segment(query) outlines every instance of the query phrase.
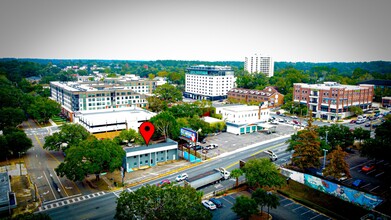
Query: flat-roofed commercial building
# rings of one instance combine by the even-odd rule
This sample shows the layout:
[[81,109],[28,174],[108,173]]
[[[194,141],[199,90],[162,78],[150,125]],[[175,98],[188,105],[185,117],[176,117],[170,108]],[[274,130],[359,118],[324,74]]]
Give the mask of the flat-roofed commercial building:
[[152,144],[148,146],[142,146],[125,148],[126,156],[126,172],[130,172],[137,169],[149,167],[159,165],[160,163],[164,163],[170,161],[178,160],[178,143],[168,138],[167,141],[155,144]]
[[265,129],[265,126],[261,126],[269,120],[270,114],[270,110],[267,106],[267,102],[260,106],[235,105],[225,105],[219,106],[215,105],[216,111],[217,114],[221,114],[223,119],[226,123],[227,128],[227,132],[239,135],[239,134],[243,134],[255,132],[260,131]]
[[119,131],[126,129],[132,129],[138,132],[138,127],[144,122],[149,120],[149,119],[157,114],[146,110],[139,108],[134,107],[132,108],[123,108],[115,109],[84,112],[75,112],[74,122],[79,124],[83,126],[86,130],[93,134],[106,132]]
[[188,68],[185,77],[185,88],[184,97],[199,100],[208,100],[212,101],[226,99],[228,91],[235,86],[235,79],[234,72],[231,67],[225,66],[209,66],[200,65],[194,66]]
[[253,90],[249,89],[235,88],[231,89],[228,93],[228,99],[233,99],[231,100],[240,102],[243,101],[247,103],[251,103],[255,102],[260,103],[264,102],[268,102],[268,106],[267,107],[271,108],[278,107],[282,105],[284,101],[284,96],[278,92],[275,88],[271,87],[266,87],[265,89],[261,90]]
[[334,82],[325,82],[321,84],[294,83],[293,101],[296,102],[307,105],[309,111],[312,111],[313,117],[331,120],[338,120],[352,115],[353,113],[348,110],[352,106],[357,106],[365,110],[367,110],[371,108],[374,95],[374,86],[367,84],[361,84],[357,86],[349,85],[344,85]]
[[72,121],[74,112],[83,111],[91,111],[109,109],[116,109],[136,106],[137,107],[147,107],[146,95],[135,92],[130,86],[120,86],[107,84],[99,82],[86,82],[82,83],[74,82],[64,82],[54,81],[50,83],[51,96],[50,98],[61,104],[62,112],[64,114]]

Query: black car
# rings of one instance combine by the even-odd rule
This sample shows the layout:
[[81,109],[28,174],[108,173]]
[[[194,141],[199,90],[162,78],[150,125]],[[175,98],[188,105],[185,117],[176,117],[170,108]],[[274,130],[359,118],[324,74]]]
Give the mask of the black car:
[[211,199],[208,200],[212,202],[216,205],[217,209],[218,208],[222,207],[223,204],[222,203],[219,199],[215,198],[211,198]]

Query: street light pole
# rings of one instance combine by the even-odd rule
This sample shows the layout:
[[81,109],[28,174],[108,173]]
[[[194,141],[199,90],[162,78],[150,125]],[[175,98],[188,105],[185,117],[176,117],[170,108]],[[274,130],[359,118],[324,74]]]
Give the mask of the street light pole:
[[20,177],[21,175],[21,165],[20,156],[21,152],[18,152],[19,156],[19,163],[20,173]]
[[328,144],[328,132],[330,132],[326,130],[326,144]]
[[326,157],[326,153],[329,151],[325,149],[323,149],[324,153],[324,158],[323,165],[323,169],[325,169]]

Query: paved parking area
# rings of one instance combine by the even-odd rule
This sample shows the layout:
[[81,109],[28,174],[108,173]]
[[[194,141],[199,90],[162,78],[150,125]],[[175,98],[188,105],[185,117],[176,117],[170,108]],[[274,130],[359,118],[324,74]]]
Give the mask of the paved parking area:
[[[275,209],[269,209],[270,213],[274,219],[280,220],[285,219],[295,220],[304,219],[320,220],[325,219],[331,219],[329,217],[317,212],[291,200],[280,195],[278,195],[280,198],[280,205]],[[223,207],[216,210],[212,211],[214,220],[218,220],[222,219],[227,220],[240,219],[232,210],[233,204],[235,203],[236,197],[243,195],[251,197],[250,193],[246,191],[236,193],[220,197],[219,200],[223,203]],[[267,211],[267,207],[263,207],[263,211]]]
[[237,135],[229,133],[221,133],[214,136],[210,136],[205,139],[207,144],[201,144],[202,146],[206,146],[210,144],[217,144],[219,147],[215,149],[209,150],[207,154],[208,157],[213,157],[223,153],[230,152],[239,148],[241,148],[249,145],[283,136],[290,134],[292,134],[296,131],[293,126],[284,124],[278,124],[275,133],[269,134],[259,132],[249,133],[250,134]]

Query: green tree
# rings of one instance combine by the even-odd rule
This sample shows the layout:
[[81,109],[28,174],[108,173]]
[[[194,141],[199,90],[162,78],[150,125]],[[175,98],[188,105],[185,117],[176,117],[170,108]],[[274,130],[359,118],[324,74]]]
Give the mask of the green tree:
[[58,167],[55,170],[57,174],[62,177],[65,176],[69,179],[73,181],[82,181],[86,175],[91,174],[96,174],[96,180],[99,180],[99,174],[105,171],[113,172],[116,169],[120,168],[122,164],[123,157],[125,156],[125,152],[122,147],[117,144],[113,141],[108,139],[98,140],[92,136],[90,138],[81,142],[77,145],[73,145],[68,149],[66,151],[67,156],[65,158],[64,162],[60,163]]
[[344,125],[340,124],[333,124],[330,126],[322,126],[317,129],[319,136],[325,139],[326,133],[327,130],[328,132],[327,136],[328,144],[329,144],[334,148],[339,145],[344,150],[349,147],[353,145],[354,141],[354,136],[350,130],[350,128]]
[[260,188],[258,188],[252,193],[251,197],[257,204],[257,205],[261,207],[261,216],[263,212],[263,208],[267,203],[267,193],[264,189]]
[[362,140],[365,140],[370,138],[370,131],[368,130],[363,129],[362,127],[356,127],[353,131],[353,133],[354,139],[358,140],[361,145]]
[[122,141],[126,141],[128,143],[134,143],[139,145],[144,143],[143,139],[140,134],[136,131],[132,129],[127,129],[129,130],[122,130],[119,135],[119,139],[120,139],[122,143]]
[[351,177],[350,172],[349,164],[346,162],[345,158],[347,157],[348,153],[344,151],[338,146],[337,145],[336,149],[327,155],[327,159],[329,160],[329,163],[327,164],[323,173],[324,176],[331,176],[337,179],[341,178],[342,174],[346,174],[347,177]]
[[148,186],[143,186],[134,192],[123,191],[117,201],[115,219],[121,220],[124,219],[142,219],[179,220],[186,220],[199,219],[201,220],[212,219],[212,214],[201,205],[202,193],[197,192],[194,188],[169,185],[163,188],[155,185],[146,185]]
[[57,150],[55,151],[63,150],[64,152],[70,147],[78,144],[82,141],[87,139],[90,135],[90,133],[82,126],[78,124],[67,123],[62,125],[60,131],[52,134],[53,135],[47,136],[45,138],[45,143],[43,147],[44,148],[48,150]]
[[357,106],[350,106],[349,109],[349,111],[354,113],[356,116],[364,114],[363,113],[363,111],[361,107]]
[[3,131],[6,141],[5,143],[3,140],[3,144],[8,144],[4,148],[8,150],[8,151],[3,152],[6,154],[5,157],[11,156],[17,156],[19,152],[21,153],[25,153],[28,149],[32,147],[32,140],[29,138],[27,136],[23,131],[15,128],[8,128],[10,129],[6,129]]
[[231,176],[232,177],[236,179],[236,187],[238,187],[239,177],[243,175],[244,173],[242,169],[236,169],[232,170],[230,174]]
[[2,130],[6,127],[15,127],[20,124],[25,120],[26,120],[26,116],[23,110],[22,109],[9,107],[5,107],[0,109],[0,116],[1,114],[0,121],[0,130]]
[[178,135],[179,131],[178,130],[176,121],[174,117],[171,113],[167,111],[164,111],[149,119],[151,120],[150,121],[155,127],[156,131],[158,131],[161,135],[165,137],[166,141],[169,137],[175,139]]
[[239,216],[245,220],[249,219],[251,216],[258,213],[258,209],[256,201],[255,201],[252,199],[242,195],[243,196],[236,197],[236,199],[235,203],[231,209]]
[[59,114],[61,110],[60,108],[60,104],[52,100],[38,96],[37,96],[34,101],[30,106],[27,111],[30,116],[35,119],[39,122],[47,123],[52,116],[57,115]]
[[258,159],[252,159],[246,162],[245,166],[243,168],[244,173],[246,178],[249,185],[257,188],[265,186],[271,187],[284,185],[284,181],[283,179],[279,174],[279,172],[274,164],[267,158],[262,158]]
[[279,202],[279,197],[275,194],[271,192],[267,192],[266,201],[266,205],[268,208],[268,214],[270,213],[269,210],[270,208],[274,209],[278,207],[280,203]]
[[366,139],[360,149],[360,154],[369,158],[374,158],[372,159],[380,160],[382,159],[391,162],[391,144],[390,146],[391,140],[391,122],[390,120],[386,120],[383,124],[376,128],[375,133],[375,138],[373,139]]
[[1,134],[0,137],[0,152],[3,152],[0,155],[0,159],[2,160],[6,158],[13,153],[11,152],[13,151],[10,151],[7,141],[6,137],[5,136]]
[[167,102],[162,100],[155,96],[150,96],[146,98],[148,102],[148,107],[151,111],[155,112],[159,112],[163,111],[167,109]]
[[179,90],[174,86],[170,84],[167,83],[163,85],[157,87],[153,93],[159,98],[164,101],[166,101],[170,103],[174,103],[178,101],[181,101],[183,96],[182,97],[182,92]]

